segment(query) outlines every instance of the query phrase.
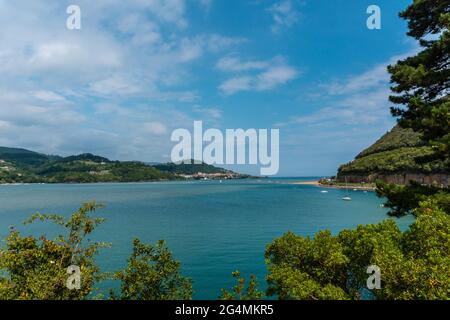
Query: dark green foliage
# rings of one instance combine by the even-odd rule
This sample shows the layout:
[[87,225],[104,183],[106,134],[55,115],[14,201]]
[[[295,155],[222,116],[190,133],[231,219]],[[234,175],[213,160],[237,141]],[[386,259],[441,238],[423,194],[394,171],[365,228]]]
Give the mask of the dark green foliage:
[[[418,218],[405,233],[401,233],[394,221],[390,220],[374,225],[359,226],[356,230],[344,230],[334,237],[327,231],[320,232],[313,238],[299,236],[289,233],[276,240],[267,247],[266,256],[269,269],[267,294],[282,299],[358,299],[370,297],[378,299],[448,299],[450,295],[450,225],[450,217],[441,210],[434,200],[427,200],[420,203],[420,207],[417,211]],[[381,271],[381,288],[368,291],[366,283],[368,278],[367,269],[370,265],[377,265]]]
[[419,207],[419,203],[427,199],[431,199],[435,200],[442,210],[450,215],[450,194],[448,188],[441,188],[430,186],[421,185],[413,182],[408,186],[389,184],[385,183],[382,181],[377,181],[377,187],[376,192],[379,197],[387,197],[387,201],[384,205],[392,210],[389,213],[389,215],[399,217],[408,214],[416,214],[414,209]]
[[233,278],[236,279],[237,283],[230,291],[223,289],[221,290],[221,294],[219,297],[220,300],[258,300],[263,299],[264,293],[258,290],[259,285],[257,279],[255,275],[251,275],[248,284],[246,288],[246,282],[245,278],[241,278],[241,275],[239,271],[236,271],[232,273]]
[[[116,161],[112,161],[106,158],[88,153],[64,158],[52,156],[47,156],[23,149],[4,148],[0,147],[0,159],[8,162],[0,162],[0,183],[84,183],[107,182],[139,182],[181,179],[180,174],[191,175],[199,172],[208,173],[233,173],[230,171],[205,164],[182,164],[178,165],[171,163],[151,166],[142,162],[132,161],[124,162]],[[246,177],[245,174],[239,177]]]
[[421,39],[428,34],[437,34],[445,28],[449,27],[445,19],[448,18],[443,15],[450,13],[450,2],[447,0],[421,0],[419,1],[415,0],[413,5],[409,6],[404,12],[400,13],[401,17],[408,20],[408,26],[409,30],[408,35],[417,39]]
[[368,148],[361,152],[354,160],[347,164],[340,166],[338,173],[339,176],[346,175],[354,175],[367,176],[371,174],[421,173],[427,174],[434,173],[444,173],[448,172],[450,161],[446,159],[435,157],[435,151],[427,142],[423,141],[420,133],[416,132],[411,129],[395,126],[392,130],[385,134],[381,138]]
[[450,102],[449,98],[450,76],[450,5],[448,0],[415,0],[400,16],[408,21],[409,35],[419,40],[423,50],[416,55],[407,58],[387,68],[391,74],[392,90],[396,94],[389,98],[394,103],[402,106],[392,108],[392,114],[399,118],[399,123],[402,127],[409,128],[421,133],[424,139],[432,144],[439,155],[443,158],[448,158],[450,154]]
[[49,156],[35,152],[24,149],[18,148],[14,148],[0,147],[0,159],[6,161],[15,163],[22,166],[33,166],[40,165],[50,160],[58,158],[53,156]]
[[[190,279],[183,277],[180,273],[180,263],[174,260],[164,241],[160,241],[155,245],[144,244],[136,238],[133,243],[133,251],[128,261],[128,265],[125,270],[116,273],[116,279],[121,280],[121,292],[120,299],[125,300],[176,300],[191,299],[192,293],[192,284]],[[112,292],[112,298],[117,299],[116,295]]]
[[158,180],[164,180],[175,179],[176,177],[171,174],[166,173],[154,168],[139,162],[115,162],[111,168],[111,174],[119,178],[121,182],[147,181]]
[[[109,161],[108,159],[96,156],[92,156],[82,155],[83,156],[70,157],[66,158],[62,161],[53,161],[35,169],[34,172],[48,182],[129,182],[148,181],[174,179],[173,175],[162,172],[152,167],[140,162],[129,162]],[[74,160],[69,161],[69,158]]]
[[406,128],[402,128],[397,125],[392,130],[388,132],[384,135],[372,145],[368,148],[364,150],[356,156],[356,159],[364,157],[369,155],[392,150],[403,148],[407,148],[424,146],[426,143],[422,139],[420,134],[416,132],[411,129]]
[[355,160],[339,168],[338,175],[361,175],[365,176],[376,173],[388,174],[403,173],[423,173],[427,174],[434,173],[444,173],[448,172],[449,160],[431,159],[434,154],[432,147],[423,146],[425,147],[407,147],[375,153],[355,159]]
[[84,161],[90,161],[98,163],[103,163],[101,162],[107,163],[111,162],[110,160],[104,157],[99,156],[91,154],[92,153],[84,153],[86,154],[82,154],[74,156],[68,156],[58,161],[61,162],[65,162]]
[[[429,143],[431,153],[427,152],[421,157],[414,157],[417,166],[426,166],[430,169],[437,163],[442,163],[442,167],[438,170],[449,175],[450,169],[450,102],[449,98],[450,76],[450,2],[446,0],[415,0],[400,16],[408,21],[409,35],[419,40],[423,50],[416,55],[398,62],[393,66],[389,66],[388,70],[391,74],[392,90],[394,95],[389,98],[394,103],[402,106],[392,108],[392,114],[399,118],[399,123],[402,127],[409,128],[420,134],[423,140]],[[433,187],[420,186],[416,184],[404,187],[378,183],[378,194],[387,198],[386,206],[392,209],[390,214],[399,216],[409,213],[413,213],[419,202],[429,197],[430,201],[437,201],[443,211],[450,214],[448,203],[449,195],[448,188],[440,190]]]
[[199,164],[194,164],[192,160],[192,164],[178,164],[170,163],[154,165],[153,167],[161,171],[163,171],[178,174],[184,174],[191,175],[196,174],[200,172],[209,174],[214,173],[226,173],[227,170],[209,165],[205,163]]
[[268,264],[269,274],[267,277],[268,286],[267,295],[270,296],[276,295],[279,299],[349,299],[349,294],[342,288],[345,288],[347,277],[346,273],[347,269],[348,259],[343,253],[343,249],[337,238],[333,237],[328,231],[320,231],[313,239],[297,236],[292,233],[288,233],[267,246],[265,257]]

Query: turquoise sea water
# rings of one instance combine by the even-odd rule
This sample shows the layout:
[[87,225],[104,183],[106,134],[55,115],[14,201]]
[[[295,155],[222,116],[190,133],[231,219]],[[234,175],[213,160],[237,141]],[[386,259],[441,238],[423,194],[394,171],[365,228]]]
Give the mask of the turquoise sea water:
[[[58,229],[52,225],[39,223],[24,227],[20,224],[30,215],[38,211],[42,213],[61,213],[68,214],[76,210],[82,202],[93,200],[106,204],[106,208],[97,212],[96,216],[104,216],[107,220],[91,238],[112,243],[112,248],[103,250],[97,259],[104,271],[114,271],[123,267],[130,252],[132,239],[137,237],[146,242],[153,243],[160,239],[166,240],[175,257],[182,263],[183,273],[194,280],[195,299],[216,299],[222,288],[229,288],[234,284],[231,271],[240,270],[244,276],[256,273],[263,287],[266,270],[264,259],[265,245],[289,230],[302,235],[311,235],[322,229],[330,229],[334,234],[345,228],[352,228],[360,224],[375,223],[386,219],[386,209],[379,206],[383,201],[372,192],[350,191],[353,202],[341,201],[346,190],[328,189],[328,193],[321,193],[322,188],[308,185],[292,185],[292,181],[312,180],[305,178],[287,179],[238,180],[230,181],[163,182],[159,183],[40,185],[0,185],[0,237],[4,239],[10,225],[34,234],[55,235]],[[411,217],[396,220],[403,230],[413,221]],[[104,283],[101,287],[114,286],[114,283]]]

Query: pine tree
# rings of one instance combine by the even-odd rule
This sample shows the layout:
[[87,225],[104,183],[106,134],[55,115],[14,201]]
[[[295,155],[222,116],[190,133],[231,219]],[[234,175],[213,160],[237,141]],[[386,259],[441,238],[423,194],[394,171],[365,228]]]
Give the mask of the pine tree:
[[402,106],[391,108],[392,114],[399,118],[399,123],[402,127],[411,128],[416,131],[423,133],[423,137],[435,147],[437,157],[448,158],[450,154],[450,101],[449,96],[450,74],[450,0],[416,0],[404,11],[400,13],[400,17],[407,20],[409,29],[408,35],[418,40],[423,50],[414,56],[409,57],[387,68],[391,75],[392,90],[395,95],[390,97],[391,102]]

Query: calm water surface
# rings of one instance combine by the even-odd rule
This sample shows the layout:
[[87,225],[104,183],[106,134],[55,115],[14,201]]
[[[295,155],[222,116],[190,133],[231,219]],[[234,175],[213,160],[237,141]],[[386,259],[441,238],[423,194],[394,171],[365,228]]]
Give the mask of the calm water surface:
[[[91,238],[112,243],[112,248],[103,250],[97,259],[104,271],[114,271],[123,267],[130,253],[132,239],[137,237],[146,242],[153,243],[160,239],[166,240],[175,257],[182,263],[183,273],[194,279],[195,299],[216,299],[222,288],[230,288],[234,283],[230,275],[233,270],[241,270],[243,275],[256,274],[263,285],[266,272],[264,261],[265,245],[289,230],[302,235],[311,235],[322,229],[328,229],[335,233],[345,228],[352,228],[360,224],[375,223],[387,218],[385,209],[379,206],[382,202],[373,192],[350,191],[353,201],[347,202],[341,200],[346,190],[328,189],[329,193],[321,193],[322,188],[308,185],[294,185],[289,182],[312,179],[298,178],[294,179],[280,179],[217,181],[111,184],[35,185],[0,185],[0,236],[4,239],[10,225],[34,234],[55,235],[58,229],[48,224],[39,223],[24,227],[20,225],[29,215],[36,212],[69,214],[77,209],[82,202],[93,200],[106,204],[106,208],[95,213],[108,219]],[[410,217],[397,220],[403,230],[413,221]],[[102,287],[117,285],[113,283],[104,283]]]

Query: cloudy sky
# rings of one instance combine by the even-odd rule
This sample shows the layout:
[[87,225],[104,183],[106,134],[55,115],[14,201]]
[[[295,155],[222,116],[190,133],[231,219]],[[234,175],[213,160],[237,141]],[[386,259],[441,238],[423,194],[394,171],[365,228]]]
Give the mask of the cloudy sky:
[[[370,145],[396,122],[389,114],[389,84],[385,66],[416,50],[417,44],[406,37],[406,23],[398,18],[398,13],[412,1],[402,0],[156,0],[73,0],[69,1],[53,0],[16,1],[0,0],[0,145],[27,148],[45,153],[65,155],[90,152],[121,160],[168,161],[173,144],[170,140],[171,132],[177,128],[192,128],[194,120],[203,120],[204,127],[225,128],[280,128],[280,176],[334,175],[338,165],[349,161],[363,148]],[[380,5],[382,12],[382,30],[370,30],[366,28],[367,7],[372,4]],[[81,9],[81,30],[67,30],[66,25],[66,7],[76,3]],[[259,172],[256,167],[238,168],[253,173]]]

